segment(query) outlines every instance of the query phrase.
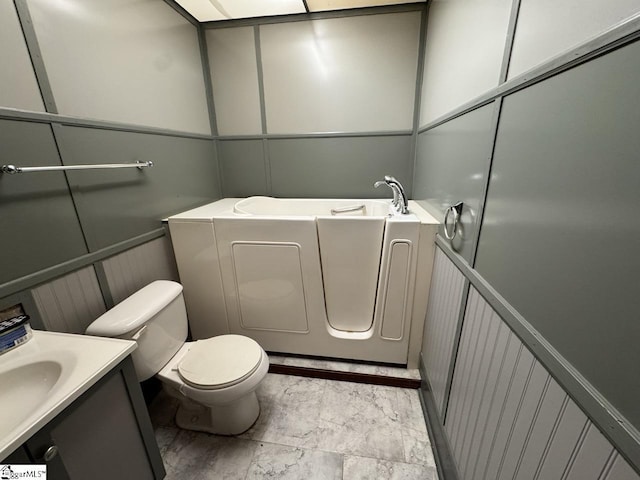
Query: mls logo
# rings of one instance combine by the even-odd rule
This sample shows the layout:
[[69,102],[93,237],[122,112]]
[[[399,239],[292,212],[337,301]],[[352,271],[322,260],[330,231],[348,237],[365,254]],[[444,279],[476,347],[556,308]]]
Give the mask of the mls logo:
[[39,479],[46,480],[46,465],[0,465],[0,480],[29,479]]

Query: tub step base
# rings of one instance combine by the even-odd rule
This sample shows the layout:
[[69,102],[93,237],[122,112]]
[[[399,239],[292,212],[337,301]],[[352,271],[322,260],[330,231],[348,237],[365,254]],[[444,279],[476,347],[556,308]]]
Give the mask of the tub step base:
[[269,373],[291,375],[332,380],[371,384],[414,389],[419,389],[421,385],[421,380],[419,379],[396,377],[383,375],[339,371],[290,365],[270,364]]

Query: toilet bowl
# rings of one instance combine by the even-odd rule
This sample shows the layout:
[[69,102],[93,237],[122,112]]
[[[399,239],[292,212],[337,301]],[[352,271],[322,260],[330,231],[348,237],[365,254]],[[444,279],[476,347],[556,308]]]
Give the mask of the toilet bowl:
[[170,281],[155,281],[132,295],[94,321],[85,332],[90,335],[129,339],[137,342],[138,347],[132,354],[134,366],[140,382],[155,375],[162,383],[166,393],[181,401],[176,416],[176,424],[181,428],[223,435],[237,435],[249,429],[258,418],[260,409],[255,390],[266,375],[269,365],[268,357],[259,344],[250,338],[238,335],[223,335],[187,343],[187,320],[181,284]]

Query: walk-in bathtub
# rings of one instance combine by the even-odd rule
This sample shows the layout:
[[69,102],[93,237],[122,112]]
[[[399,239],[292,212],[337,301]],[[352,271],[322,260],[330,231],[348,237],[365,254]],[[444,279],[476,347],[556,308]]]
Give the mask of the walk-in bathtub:
[[169,226],[187,307],[192,336],[196,339],[227,333],[238,333],[254,338],[266,351],[405,364],[417,366],[430,281],[437,221],[414,202],[409,203],[410,214],[402,215],[394,212],[389,201],[349,199],[281,199],[269,197],[251,197],[244,199],[225,199],[170,217]]

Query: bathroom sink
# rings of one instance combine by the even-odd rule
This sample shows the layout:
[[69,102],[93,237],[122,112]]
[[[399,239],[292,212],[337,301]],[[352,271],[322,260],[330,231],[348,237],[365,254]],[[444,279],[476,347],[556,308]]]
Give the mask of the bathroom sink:
[[38,406],[44,403],[47,397],[59,380],[62,372],[62,365],[56,361],[43,360],[23,365],[19,365],[8,369],[0,367],[0,404],[4,407],[0,412],[0,436],[4,436],[13,430],[36,410]]
[[0,355],[0,462],[49,422],[113,368],[136,348],[135,342],[124,340],[100,338],[89,336],[37,331],[33,331],[33,337],[22,345]]

